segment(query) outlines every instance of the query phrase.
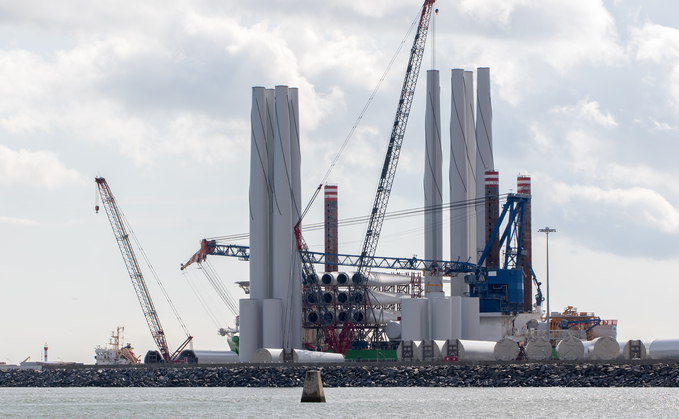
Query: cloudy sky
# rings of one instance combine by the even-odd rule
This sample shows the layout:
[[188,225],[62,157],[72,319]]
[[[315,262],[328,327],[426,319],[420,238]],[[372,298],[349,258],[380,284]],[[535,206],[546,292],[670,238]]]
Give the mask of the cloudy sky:
[[[0,1],[0,256],[0,361],[39,360],[42,346],[48,341],[51,359],[92,363],[95,345],[104,345],[115,326],[125,326],[126,338],[142,355],[154,346],[105,214],[95,215],[95,176],[104,176],[200,350],[227,348],[216,329],[233,325],[233,318],[197,269],[184,274],[178,269],[197,249],[201,238],[246,233],[251,86],[299,86],[305,202],[312,195],[418,12],[421,0],[363,0],[144,1]],[[441,72],[443,125],[448,124],[451,68],[491,67],[496,169],[500,171],[502,192],[515,191],[517,174],[533,176],[534,269],[545,282],[545,240],[536,230],[546,225],[558,230],[550,236],[551,308],[558,311],[569,304],[619,322],[619,339],[679,337],[674,307],[678,295],[679,177],[679,33],[674,2],[655,0],[439,0],[435,28],[435,65]],[[340,218],[368,215],[397,103],[412,37],[403,50],[329,180],[340,185]],[[389,207],[392,211],[423,206],[424,80],[421,76]],[[378,254],[388,256],[423,255],[421,217],[385,223]],[[148,270],[144,271],[172,350],[186,338]],[[236,300],[245,296],[232,282],[248,279],[247,263],[215,256],[211,261]],[[359,254],[364,227],[340,230],[340,252]],[[306,239],[314,250],[322,250],[322,236],[311,232]],[[323,219],[319,201],[309,212],[307,223]],[[213,321],[192,289],[198,289],[215,316]],[[432,68],[432,51],[428,47],[422,71]],[[445,168],[450,136],[443,135]]]

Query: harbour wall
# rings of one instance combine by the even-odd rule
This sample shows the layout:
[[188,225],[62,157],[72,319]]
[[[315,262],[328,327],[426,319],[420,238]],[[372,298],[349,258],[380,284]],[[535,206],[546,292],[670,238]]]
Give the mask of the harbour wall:
[[271,387],[302,387],[306,371],[311,368],[321,370],[323,387],[551,387],[679,387],[679,363],[556,363],[546,362],[523,364],[515,363],[459,364],[412,364],[337,366],[311,366],[289,365],[267,366],[164,366],[141,368],[104,368],[93,366],[82,366],[78,368],[48,368],[40,370],[16,369],[0,370],[0,387]]

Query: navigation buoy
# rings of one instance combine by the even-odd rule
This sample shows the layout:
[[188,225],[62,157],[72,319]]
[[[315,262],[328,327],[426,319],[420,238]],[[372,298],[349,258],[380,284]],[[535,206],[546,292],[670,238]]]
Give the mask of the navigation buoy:
[[308,370],[306,374],[301,402],[318,402],[325,403],[326,401],[324,393],[320,371],[316,370]]

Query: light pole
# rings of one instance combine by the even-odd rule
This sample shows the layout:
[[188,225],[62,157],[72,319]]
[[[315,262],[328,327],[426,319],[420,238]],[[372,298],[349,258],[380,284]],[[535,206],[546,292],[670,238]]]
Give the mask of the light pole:
[[549,292],[549,234],[557,231],[554,229],[550,229],[549,227],[545,227],[545,228],[537,230],[539,231],[537,232],[546,233],[546,303],[547,301],[546,308],[546,319],[548,327],[548,340],[551,334],[550,329],[550,315]]

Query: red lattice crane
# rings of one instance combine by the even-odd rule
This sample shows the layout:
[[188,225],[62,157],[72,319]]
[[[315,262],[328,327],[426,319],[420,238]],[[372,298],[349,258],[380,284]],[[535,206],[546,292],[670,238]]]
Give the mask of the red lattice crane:
[[[183,344],[174,352],[170,353],[165,335],[136,257],[129,239],[130,235],[125,227],[124,218],[104,177],[95,178],[103,206],[107,214],[135,291],[153,338],[159,350],[164,361],[170,363],[176,363],[179,354],[188,344],[192,339],[185,326],[161,285],[161,287],[187,336]],[[94,208],[98,212],[98,205]]]

